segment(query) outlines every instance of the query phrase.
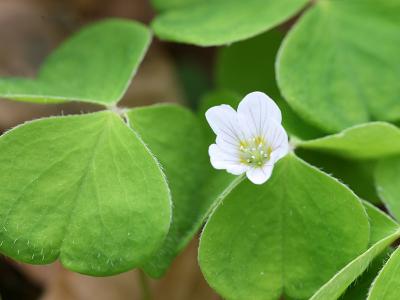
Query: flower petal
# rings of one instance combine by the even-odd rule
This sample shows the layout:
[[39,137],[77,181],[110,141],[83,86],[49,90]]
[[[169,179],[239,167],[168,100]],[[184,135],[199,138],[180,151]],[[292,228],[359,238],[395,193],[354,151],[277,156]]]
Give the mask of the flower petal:
[[237,111],[239,115],[243,115],[247,121],[247,125],[244,127],[248,127],[251,132],[252,136],[258,136],[263,132],[267,122],[273,118],[277,123],[281,123],[282,119],[281,112],[279,108],[272,99],[265,94],[261,92],[252,92],[245,96],[239,105]]
[[237,156],[233,155],[230,153],[225,151],[215,144],[211,144],[209,148],[210,159],[212,166],[216,169],[226,169],[230,173],[234,175],[239,175],[247,171],[249,168],[248,166],[241,163]]
[[239,144],[235,142],[234,144],[230,143],[223,135],[218,135],[216,138],[216,142],[215,142],[217,145],[221,150],[221,151],[226,152],[236,157],[239,157],[238,151],[239,149]]
[[271,160],[274,163],[280,159],[284,156],[289,152],[289,143],[287,134],[285,130],[282,125],[274,120],[270,120],[267,126],[264,131],[263,136],[264,138],[271,147],[273,151],[271,156]]
[[289,147],[285,147],[283,146],[276,149],[271,153],[270,160],[273,164],[275,163],[282,158],[287,155],[289,151]]
[[218,145],[214,144],[211,144],[209,148],[209,153],[210,159],[212,166],[216,169],[226,169],[232,165],[239,164],[240,162],[237,156],[235,156],[227,152],[222,150]]
[[250,167],[241,163],[239,164],[231,165],[226,169],[228,173],[230,173],[234,175],[240,175],[248,171]]
[[249,169],[246,173],[247,178],[252,182],[255,184],[262,184],[264,183],[271,177],[273,169],[273,165],[265,165],[265,166],[257,168],[253,168]]
[[223,139],[227,143],[237,145],[244,137],[239,125],[236,111],[232,107],[228,105],[220,105],[211,108],[207,110],[206,114],[206,118],[210,126],[216,135]]

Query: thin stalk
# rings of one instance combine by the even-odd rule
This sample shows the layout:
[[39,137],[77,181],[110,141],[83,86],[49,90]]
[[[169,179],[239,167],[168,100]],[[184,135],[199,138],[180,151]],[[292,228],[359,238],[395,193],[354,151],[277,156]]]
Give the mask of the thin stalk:
[[146,275],[143,271],[139,269],[139,285],[141,289],[141,299],[144,300],[150,300],[152,299],[151,292],[147,276]]
[[219,195],[214,203],[209,209],[206,215],[207,219],[209,217],[220,204],[229,193],[244,180],[246,176],[244,172],[243,174],[242,174],[238,176],[233,180],[231,182],[220,195]]

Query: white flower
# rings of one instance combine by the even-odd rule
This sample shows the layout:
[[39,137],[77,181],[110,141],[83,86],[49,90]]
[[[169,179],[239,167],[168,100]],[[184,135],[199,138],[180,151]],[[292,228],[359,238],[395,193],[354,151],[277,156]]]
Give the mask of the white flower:
[[259,92],[252,92],[243,98],[238,107],[237,112],[230,105],[221,105],[210,108],[206,113],[206,117],[209,124],[216,135],[216,143],[209,146],[209,153],[212,166],[217,169],[226,169],[230,174],[239,175],[245,173],[249,180],[256,184],[261,184],[267,181],[270,177],[275,163],[289,152],[288,136],[281,124],[282,119],[280,110],[273,100],[263,93]]

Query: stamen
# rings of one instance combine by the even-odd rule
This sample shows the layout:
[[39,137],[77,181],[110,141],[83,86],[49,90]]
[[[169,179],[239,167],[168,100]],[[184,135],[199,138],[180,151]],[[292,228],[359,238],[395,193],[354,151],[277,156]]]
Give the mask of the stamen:
[[259,167],[263,166],[268,160],[271,152],[270,148],[262,137],[254,137],[250,139],[242,141],[241,140],[239,148],[240,154],[240,158],[243,163],[254,166]]

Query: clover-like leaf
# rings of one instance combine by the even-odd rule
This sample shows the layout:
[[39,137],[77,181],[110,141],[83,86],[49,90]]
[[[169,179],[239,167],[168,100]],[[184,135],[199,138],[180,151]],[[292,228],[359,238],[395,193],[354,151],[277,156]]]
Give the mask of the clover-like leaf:
[[366,270],[362,274],[362,275],[355,280],[346,290],[344,294],[338,299],[342,300],[366,300],[370,287],[380,271],[393,251],[392,247],[388,247],[371,262]]
[[304,160],[316,167],[336,178],[345,184],[361,198],[375,204],[380,204],[381,201],[375,188],[375,184],[374,173],[376,165],[376,160],[354,160],[327,153],[304,149],[297,149],[296,154]]
[[150,2],[155,9],[159,11],[163,11],[169,9],[177,8],[194,3],[198,2],[198,0],[151,0]]
[[347,187],[291,154],[278,163],[271,178],[266,184],[257,186],[245,180],[229,193],[208,220],[200,241],[199,262],[206,279],[222,296],[228,299],[278,299],[282,293],[290,297],[303,299],[308,297],[342,267],[354,257],[364,251],[368,244],[369,228],[367,216],[359,200]]
[[276,83],[274,67],[276,55],[284,35],[282,31],[274,29],[250,39],[219,48],[217,57],[215,73],[217,87],[235,91],[243,95],[257,90],[265,92],[273,99],[280,97],[280,93]]
[[111,19],[88,26],[61,45],[57,50],[48,57],[42,66],[36,79],[12,78],[6,78],[0,79],[0,97],[23,101],[42,102],[78,101],[109,105],[115,104],[121,99],[138,67],[149,45],[151,36],[149,30],[141,24],[126,20]]
[[397,81],[400,76],[400,37],[398,30],[400,23],[400,2],[392,0],[372,1],[374,0],[351,1],[319,0],[313,2],[313,6],[302,16],[283,42],[277,62],[277,79],[283,95],[295,111],[308,121],[328,132],[336,132],[353,125],[367,122],[372,120],[391,121],[400,120],[400,86]]
[[380,161],[377,166],[375,173],[375,185],[378,193],[392,215],[398,220],[400,220],[400,156],[389,158]]
[[356,159],[376,159],[393,155],[400,154],[400,129],[397,127],[388,123],[382,122],[371,122],[351,127],[339,133],[312,140],[304,141],[298,141],[297,143],[298,147],[326,152],[327,152],[349,158]]
[[396,222],[385,213],[373,205],[364,200],[363,204],[365,208],[369,218],[370,228],[370,234],[369,243],[371,246],[381,240],[387,237],[395,232],[400,226],[400,225]]
[[400,289],[400,248],[397,248],[393,253],[383,268],[379,273],[372,285],[368,295],[367,300],[395,300],[399,299]]
[[194,1],[188,1],[184,4],[179,0],[177,6],[172,7],[167,4],[161,7],[168,8],[164,11],[153,21],[152,26],[155,32],[160,38],[172,41],[187,43],[203,46],[221,45],[249,38],[265,31],[281,23],[292,16],[302,8],[309,1],[305,0],[250,0],[246,1],[236,0],[223,0],[207,1],[198,0]]
[[167,184],[159,165],[143,143],[117,114],[106,111],[87,115],[48,118],[31,122],[13,129],[0,138],[0,251],[17,260],[34,264],[47,264],[59,258],[62,264],[69,269],[82,273],[99,276],[122,272],[137,266],[147,260],[161,245],[169,229],[171,210],[170,196]]
[[145,271],[153,277],[160,277],[167,269],[174,258],[188,243],[199,229],[202,224],[204,217],[214,200],[210,197],[203,197],[202,190],[204,181],[208,176],[210,167],[208,162],[207,147],[199,120],[189,111],[181,107],[173,105],[158,105],[154,106],[134,109],[127,113],[131,125],[139,134],[160,162],[166,175],[171,191],[173,206],[172,224],[167,237],[160,249],[144,266]]
[[[365,201],[363,203],[369,218],[370,226],[370,237],[369,244],[371,248],[348,264],[323,286],[316,293],[311,299],[314,300],[336,300],[346,290],[346,292],[342,299],[356,300],[356,297],[364,300],[368,292],[365,292],[369,287],[378,272],[382,266],[382,260],[384,261],[386,252],[387,254],[389,246],[400,236],[400,232],[395,232],[399,229],[399,225],[383,212],[369,203]],[[355,287],[347,289],[352,283],[356,283]]]
[[337,300],[340,295],[349,287],[351,283],[365,271],[373,260],[386,249],[395,241],[400,237],[400,232],[398,231],[391,235],[381,240],[376,243],[365,252],[352,261],[347,265],[330,280],[317,291],[309,300]]
[[[221,89],[234,91],[243,97],[245,95],[253,91],[263,91],[273,99],[282,111],[283,124],[286,129],[292,136],[296,136],[303,139],[312,139],[323,135],[323,133],[304,121],[293,111],[282,97],[276,83],[274,67],[275,63],[275,58],[284,35],[279,30],[272,30],[250,39],[227,46],[219,49],[216,70],[216,82],[219,88]],[[220,103],[224,100],[220,98]]]
[[[371,285],[393,250],[391,247],[387,247],[375,258],[372,261],[364,272],[354,281],[340,298],[340,300],[365,300]],[[370,236],[369,245],[371,246],[383,239],[391,235],[399,228],[399,224],[392,219],[385,213],[373,205],[365,201],[363,203],[369,218],[370,228]]]

